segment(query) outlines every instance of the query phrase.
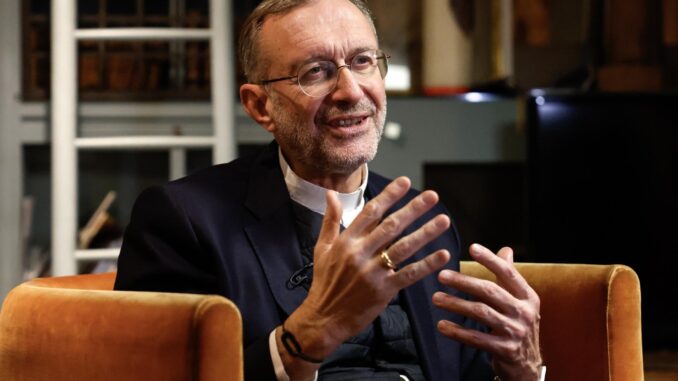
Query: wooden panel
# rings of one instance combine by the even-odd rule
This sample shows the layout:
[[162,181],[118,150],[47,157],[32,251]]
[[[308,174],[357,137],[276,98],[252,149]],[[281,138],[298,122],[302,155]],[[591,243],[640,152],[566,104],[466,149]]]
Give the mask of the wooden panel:
[[551,14],[546,0],[516,0],[514,4],[515,10],[515,38],[517,42],[525,43],[534,46],[543,46],[548,45],[551,41]]
[[664,45],[669,46],[678,46],[678,0],[663,0],[663,22],[664,26],[663,31],[663,35]]
[[662,72],[661,67],[655,66],[620,65],[602,67],[598,72],[598,85],[600,90],[605,91],[658,91],[662,89]]
[[655,21],[656,12],[652,12],[654,3],[650,0],[608,0],[606,3],[605,22],[607,49],[607,63],[655,63],[660,43],[659,34],[659,26]]

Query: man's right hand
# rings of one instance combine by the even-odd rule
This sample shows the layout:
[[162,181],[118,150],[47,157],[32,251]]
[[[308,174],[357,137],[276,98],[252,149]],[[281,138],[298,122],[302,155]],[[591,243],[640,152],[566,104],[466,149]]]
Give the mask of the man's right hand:
[[[432,191],[425,191],[413,199],[404,207],[385,218],[383,214],[407,193],[411,185],[408,178],[400,177],[392,182],[376,197],[368,202],[350,226],[340,233],[340,226],[342,209],[336,194],[330,190],[327,195],[327,207],[318,241],[315,247],[313,282],[306,300],[286,319],[285,328],[295,336],[305,355],[321,359],[328,356],[347,339],[356,335],[376,319],[398,292],[443,267],[450,260],[450,253],[444,249],[428,255],[423,259],[405,266],[395,271],[386,267],[380,255],[385,248],[394,265],[400,264],[449,228],[451,219],[445,215],[437,215],[414,232],[395,241],[404,229],[432,208],[438,201],[438,195]],[[318,366],[290,355],[280,341],[281,332],[279,328],[276,336],[282,360],[288,374],[293,379],[305,379],[311,377]]]

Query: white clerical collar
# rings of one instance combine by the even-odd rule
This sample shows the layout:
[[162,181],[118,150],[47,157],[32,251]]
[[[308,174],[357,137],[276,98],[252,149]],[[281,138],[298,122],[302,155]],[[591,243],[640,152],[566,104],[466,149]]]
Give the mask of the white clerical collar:
[[[296,202],[317,213],[324,215],[326,208],[326,193],[328,189],[313,184],[299,177],[289,166],[282,153],[280,147],[278,151],[281,169],[291,198]],[[362,168],[362,180],[360,186],[356,191],[349,193],[342,193],[336,192],[343,208],[342,223],[346,228],[351,223],[362,209],[364,205],[364,195],[367,185],[368,176],[367,163]]]

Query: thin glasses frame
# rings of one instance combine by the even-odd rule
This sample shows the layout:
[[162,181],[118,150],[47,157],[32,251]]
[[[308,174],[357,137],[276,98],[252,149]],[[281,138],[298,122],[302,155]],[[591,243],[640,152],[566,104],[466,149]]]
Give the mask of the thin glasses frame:
[[[340,69],[345,67],[355,74],[362,74],[353,70],[352,67],[355,58],[370,52],[374,52],[374,58],[376,61],[370,72],[365,74],[369,74],[373,73],[373,70],[378,69],[382,79],[385,77],[388,71],[388,60],[391,56],[379,49],[370,49],[356,54],[350,58],[349,62],[343,65],[337,65],[334,61],[328,60],[321,60],[303,65],[299,68],[297,74],[293,75],[264,80],[263,80],[258,83],[260,85],[267,85],[271,83],[287,80],[296,80],[297,84],[306,95],[313,97],[319,97],[327,95],[335,89],[338,81],[338,73]],[[301,71],[308,67],[309,64],[313,64],[316,63],[329,63],[335,67],[334,74],[334,83],[325,90],[317,94],[311,94],[301,83]],[[383,60],[383,65],[379,65],[379,60]]]

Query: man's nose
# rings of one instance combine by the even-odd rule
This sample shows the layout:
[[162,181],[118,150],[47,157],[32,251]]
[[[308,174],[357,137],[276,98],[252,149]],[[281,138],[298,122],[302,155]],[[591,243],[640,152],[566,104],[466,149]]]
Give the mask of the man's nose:
[[333,100],[354,103],[358,102],[363,95],[363,91],[357,77],[350,69],[350,65],[340,65],[337,70],[337,82],[336,87],[331,95]]

